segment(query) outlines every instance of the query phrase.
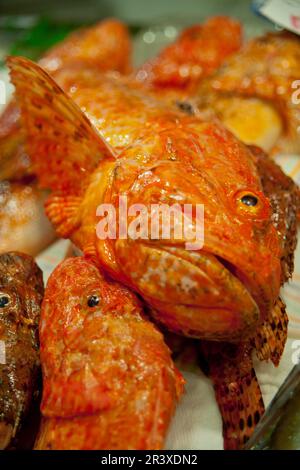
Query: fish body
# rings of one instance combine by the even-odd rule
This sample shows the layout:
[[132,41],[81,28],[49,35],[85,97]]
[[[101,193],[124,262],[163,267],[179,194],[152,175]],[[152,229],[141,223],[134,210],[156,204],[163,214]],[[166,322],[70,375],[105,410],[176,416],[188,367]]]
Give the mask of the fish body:
[[1,346],[0,381],[0,448],[4,449],[13,443],[23,425],[34,395],[37,391],[37,379],[40,365],[39,356],[38,327],[43,290],[42,273],[31,257],[17,252],[11,252],[0,255],[0,342]]
[[242,43],[242,28],[239,22],[231,18],[223,16],[210,17],[206,22],[184,29],[175,41],[160,52],[158,56],[143,65],[135,72],[137,80],[149,87],[158,90],[163,93],[168,90],[172,90],[191,94],[203,79],[213,73],[225,60],[229,56],[240,48]]
[[[24,59],[11,58],[12,77],[16,87],[28,135],[29,150],[34,158],[41,184],[56,191],[47,203],[47,213],[56,226],[59,234],[70,238],[86,253],[93,254],[110,275],[137,291],[151,307],[154,316],[171,330],[200,338],[237,340],[243,334],[248,337],[271,308],[278,295],[280,279],[280,248],[277,234],[271,220],[270,201],[264,196],[259,176],[250,151],[219,124],[182,113],[155,100],[139,90],[111,78],[103,79],[103,85],[77,89],[72,95],[73,101],[36,65]],[[171,237],[167,242],[161,239],[136,240],[130,239],[101,240],[96,236],[97,208],[101,203],[112,203],[118,211],[118,202],[121,195],[127,196],[128,206],[141,202],[147,207],[155,203],[205,204],[205,240],[202,250],[190,251],[185,249],[186,238],[176,239]],[[244,195],[254,197],[255,208],[242,201]],[[86,116],[77,107],[85,109]]]
[[298,86],[300,55],[300,41],[297,35],[284,31],[275,33],[269,33],[261,37],[255,38],[246,43],[239,51],[235,53],[213,74],[201,83],[196,93],[198,106],[202,109],[214,110],[215,113],[233,133],[246,143],[261,146],[265,150],[274,154],[279,153],[299,153],[300,143],[298,130],[299,126],[299,93]]
[[40,328],[41,356],[43,375],[43,395],[41,407],[43,421],[36,445],[36,449],[84,449],[88,450],[111,449],[161,449],[177,401],[183,390],[183,379],[174,366],[162,335],[144,314],[140,303],[132,293],[122,286],[104,278],[93,261],[82,258],[70,258],[59,265],[52,274],[48,282],[43,303]]

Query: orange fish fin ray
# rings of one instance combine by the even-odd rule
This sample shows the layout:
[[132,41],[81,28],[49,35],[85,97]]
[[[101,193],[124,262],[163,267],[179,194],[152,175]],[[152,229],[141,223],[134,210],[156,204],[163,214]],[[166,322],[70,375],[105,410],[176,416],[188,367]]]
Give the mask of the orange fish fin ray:
[[260,418],[264,411],[264,406],[260,388],[256,376],[253,366],[251,355],[252,347],[248,344],[244,343],[236,344],[222,343],[203,341],[201,344],[201,349],[208,363],[209,369],[209,374],[213,382],[217,401],[222,416],[223,424],[224,449],[240,449],[247,442]]
[[253,344],[255,348],[258,359],[267,361],[271,360],[275,366],[278,366],[283,352],[287,337],[288,329],[288,318],[285,304],[280,297],[278,298],[268,317],[264,322],[257,330],[254,338],[253,339]]
[[30,60],[20,57],[9,57],[6,62],[10,69],[11,80],[15,86],[16,94],[21,110],[23,125],[26,131],[28,152],[33,161],[41,186],[55,190],[64,190],[79,193],[86,178],[98,165],[101,160],[115,158],[112,151],[85,115],[80,109],[42,68]]
[[63,238],[69,238],[74,230],[79,227],[79,208],[82,201],[79,196],[66,194],[52,193],[48,198],[45,204],[45,210],[48,217],[51,222],[54,226],[58,235]]

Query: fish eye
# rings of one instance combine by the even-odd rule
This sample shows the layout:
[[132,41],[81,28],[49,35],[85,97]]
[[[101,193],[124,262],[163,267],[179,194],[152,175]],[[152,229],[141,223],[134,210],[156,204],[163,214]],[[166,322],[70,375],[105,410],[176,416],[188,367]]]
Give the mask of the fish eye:
[[246,194],[242,196],[240,200],[244,205],[252,207],[256,206],[258,203],[258,199],[255,195],[251,194]]
[[0,309],[6,307],[6,305],[8,305],[10,301],[10,297],[9,296],[4,294],[0,294]]
[[236,207],[238,211],[246,217],[257,220],[268,220],[270,216],[270,205],[269,200],[265,197],[263,193],[259,191],[255,191],[245,189],[237,192],[234,197]]
[[88,298],[87,302],[88,306],[92,308],[96,306],[100,303],[100,300],[98,296],[96,295],[92,295]]

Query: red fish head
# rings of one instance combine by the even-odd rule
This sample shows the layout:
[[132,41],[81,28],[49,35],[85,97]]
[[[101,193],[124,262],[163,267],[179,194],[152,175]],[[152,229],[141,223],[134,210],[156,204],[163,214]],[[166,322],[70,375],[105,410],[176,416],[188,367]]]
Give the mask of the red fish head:
[[43,387],[42,411],[44,416],[69,417],[92,414],[116,406],[120,401],[119,395],[122,388],[125,401],[136,383],[136,374],[147,383],[145,376],[154,370],[160,371],[162,367],[168,367],[176,385],[178,380],[178,395],[181,389],[182,379],[177,378],[171,360],[170,353],[164,342],[162,335],[143,313],[141,306],[134,294],[115,282],[106,280],[92,260],[84,258],[71,258],[61,263],[52,274],[48,282],[43,303],[40,327],[41,356],[43,371]]
[[[150,305],[155,317],[173,331],[197,337],[234,341],[252,333],[259,322],[263,320],[278,295],[280,278],[280,254],[277,233],[272,224],[270,202],[263,194],[259,178],[250,151],[222,127],[214,123],[195,123],[187,128],[178,127],[164,131],[125,151],[117,163],[112,184],[108,192],[110,201],[117,207],[120,194],[127,197],[128,211],[135,203],[147,208],[147,234],[141,234],[135,239],[129,235],[127,239],[118,238],[105,243],[101,240],[97,241],[98,254],[103,261],[108,260],[104,252],[110,250],[115,261],[115,266],[108,262],[108,268],[112,267],[113,275],[137,290]],[[201,247],[188,248],[189,239],[184,235],[184,228],[178,236],[175,229],[184,220],[171,219],[171,233],[169,238],[162,235],[167,220],[160,217],[159,235],[154,237],[151,229],[153,218],[151,207],[155,204],[171,207],[176,203],[184,210],[185,204],[194,208],[190,220],[196,234],[197,205],[204,208],[204,223],[200,230]],[[128,224],[134,223],[134,217],[128,216]],[[140,216],[137,224],[140,230],[141,222]]]

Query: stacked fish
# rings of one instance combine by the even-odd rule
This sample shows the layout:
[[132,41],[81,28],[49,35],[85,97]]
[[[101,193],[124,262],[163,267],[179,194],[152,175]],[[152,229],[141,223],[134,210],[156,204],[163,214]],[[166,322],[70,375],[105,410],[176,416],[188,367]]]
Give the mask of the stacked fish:
[[[161,449],[184,382],[173,361],[166,342],[170,336],[189,338],[207,365],[223,420],[224,448],[239,449],[246,443],[264,412],[263,400],[252,362],[253,351],[261,359],[278,365],[286,341],[288,318],[278,290],[292,275],[300,200],[298,187],[265,152],[300,151],[297,107],[291,100],[291,88],[299,72],[300,41],[296,36],[285,32],[270,34],[243,45],[241,25],[231,18],[217,17],[183,32],[175,42],[136,71],[131,66],[130,41],[126,27],[117,21],[108,20],[82,32],[74,34],[53,49],[36,64],[23,57],[11,57],[7,60],[16,94],[2,118],[1,155],[4,180],[19,175],[29,174],[48,195],[44,209],[58,236],[70,239],[83,253],[83,257],[69,259],[58,266],[50,277],[42,306],[39,333],[43,376],[42,419],[35,447],[39,449]],[[205,236],[201,248],[188,250],[186,236],[164,238],[160,230],[156,237],[125,237],[119,235],[104,239],[97,236],[98,217],[97,208],[102,204],[111,204],[119,215],[124,196],[129,205],[185,204],[204,206]],[[1,405],[2,447],[7,447],[18,432],[20,419]],[[2,319],[20,325],[5,302]],[[36,279],[31,277],[27,288],[36,288]],[[191,227],[196,227],[196,215],[192,214]],[[15,328],[15,337],[23,333]]]

